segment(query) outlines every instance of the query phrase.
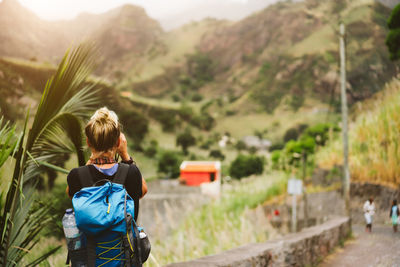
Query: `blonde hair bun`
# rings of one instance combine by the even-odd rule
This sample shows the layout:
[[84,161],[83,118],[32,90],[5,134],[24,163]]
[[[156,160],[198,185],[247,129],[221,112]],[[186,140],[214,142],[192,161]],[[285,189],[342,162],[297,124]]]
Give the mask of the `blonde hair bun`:
[[100,152],[107,151],[111,149],[116,145],[120,135],[120,125],[118,121],[118,117],[115,112],[110,110],[106,107],[102,107],[96,111],[87,124],[85,128],[85,132],[91,147]]

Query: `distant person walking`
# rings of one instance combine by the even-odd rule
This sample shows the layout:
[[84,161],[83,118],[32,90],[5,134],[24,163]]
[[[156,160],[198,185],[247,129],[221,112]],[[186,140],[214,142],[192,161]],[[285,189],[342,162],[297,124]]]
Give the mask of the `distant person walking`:
[[370,198],[365,202],[363,207],[365,220],[366,220],[366,232],[371,232],[372,230],[372,226],[373,216],[375,212],[375,206],[373,202],[373,198]]
[[393,229],[394,232],[397,232],[397,228],[399,216],[400,215],[399,208],[397,204],[397,199],[393,200],[391,209],[390,210],[390,217],[392,221]]

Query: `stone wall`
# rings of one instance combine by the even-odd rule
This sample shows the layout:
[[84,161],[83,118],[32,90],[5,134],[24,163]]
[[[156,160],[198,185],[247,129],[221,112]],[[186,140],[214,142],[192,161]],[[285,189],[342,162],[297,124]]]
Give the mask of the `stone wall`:
[[195,260],[186,262],[169,264],[167,267],[183,267],[187,266],[194,267],[247,267],[270,266],[276,267],[293,266],[301,266],[314,265],[321,261],[333,248],[342,242],[350,235],[351,229],[349,218],[340,217],[330,220],[323,224],[305,229],[298,233],[290,234],[280,239],[270,241],[263,243],[250,244],[233,249],[216,255],[208,256]]
[[148,193],[144,198],[140,200],[140,205],[138,221],[139,225],[145,227],[147,233],[154,239],[164,238],[169,234],[171,230],[178,226],[188,213],[207,202],[210,198],[200,193],[200,187],[193,187],[183,186],[179,184],[178,180],[157,180],[148,183]]
[[389,221],[389,215],[392,202],[395,198],[399,204],[400,202],[400,190],[392,188],[377,184],[367,183],[352,183],[350,190],[351,198],[352,220],[353,222],[364,223],[363,210],[363,205],[366,200],[371,197],[374,199],[375,206],[376,208],[376,212],[373,219],[374,223],[383,224]]

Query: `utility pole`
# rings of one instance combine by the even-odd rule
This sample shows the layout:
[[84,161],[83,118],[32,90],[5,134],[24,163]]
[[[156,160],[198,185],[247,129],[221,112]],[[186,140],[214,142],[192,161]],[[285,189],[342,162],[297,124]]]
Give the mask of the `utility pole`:
[[304,227],[308,227],[309,216],[308,211],[308,198],[306,188],[306,175],[307,159],[307,155],[305,151],[303,151],[302,154],[302,172],[303,188],[303,194],[304,212]]
[[346,212],[347,216],[351,219],[350,200],[350,176],[348,160],[348,110],[347,106],[346,85],[346,75],[345,40],[345,27],[342,21],[340,24],[340,68],[341,90],[341,95],[342,123],[343,145],[343,190],[345,202]]

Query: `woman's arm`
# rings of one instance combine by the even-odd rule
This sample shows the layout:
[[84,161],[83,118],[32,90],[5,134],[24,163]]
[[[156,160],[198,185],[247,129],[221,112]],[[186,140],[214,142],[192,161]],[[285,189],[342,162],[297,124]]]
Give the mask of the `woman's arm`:
[[144,196],[147,192],[148,191],[147,184],[144,178],[142,178],[142,196],[139,198],[143,198]]
[[67,185],[66,189],[66,193],[68,197],[72,200],[72,198],[69,193],[69,186]]

